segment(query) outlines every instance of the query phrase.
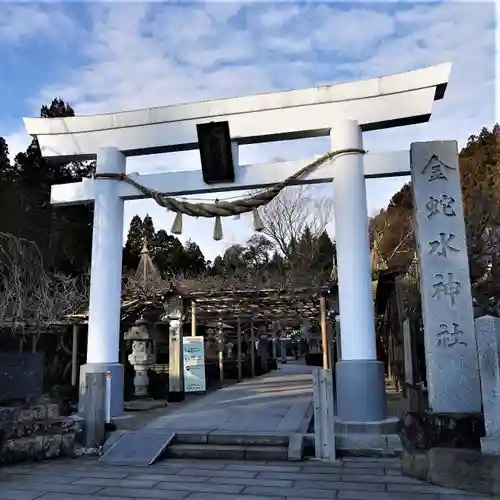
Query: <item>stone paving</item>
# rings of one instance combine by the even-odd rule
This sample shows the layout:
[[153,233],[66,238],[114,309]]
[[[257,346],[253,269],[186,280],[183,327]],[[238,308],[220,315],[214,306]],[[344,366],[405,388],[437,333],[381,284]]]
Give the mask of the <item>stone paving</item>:
[[475,500],[491,498],[429,485],[401,475],[398,459],[352,458],[332,464],[311,461],[282,463],[270,462],[241,462],[216,460],[165,460],[149,467],[107,466],[90,457],[0,468],[0,500],[129,500],[134,499],[201,500],[301,500],[334,499],[369,500]]
[[265,434],[288,434],[298,432],[312,403],[312,368],[301,364],[288,363],[281,366],[279,370],[273,371],[263,376],[243,381],[207,394],[198,400],[187,404],[154,420],[145,426],[144,430],[183,432],[235,432]]

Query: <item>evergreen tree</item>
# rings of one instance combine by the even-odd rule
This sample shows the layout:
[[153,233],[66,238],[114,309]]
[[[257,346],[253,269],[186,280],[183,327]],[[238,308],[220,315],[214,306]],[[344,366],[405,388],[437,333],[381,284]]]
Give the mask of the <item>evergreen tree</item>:
[[[479,282],[476,289],[484,298],[483,302],[494,295],[500,303],[500,155],[500,125],[496,124],[491,131],[484,127],[478,135],[470,136],[466,145],[460,153],[460,167],[467,234],[467,241],[471,276],[473,283]],[[488,273],[491,278],[483,279]]]
[[225,270],[224,260],[223,260],[222,256],[219,255],[215,257],[215,258],[210,269],[210,274],[213,276],[224,276]]
[[[33,139],[26,151],[18,154],[13,164],[5,161],[6,144],[4,140],[0,148],[3,165],[2,174],[2,198],[7,214],[0,220],[0,230],[34,241],[40,249],[46,268],[71,273],[80,273],[86,271],[90,262],[93,207],[83,205],[55,208],[50,205],[50,189],[53,184],[79,181],[85,175],[89,175],[95,168],[94,162],[80,163],[76,162],[64,163],[49,161],[42,157],[37,140]],[[41,117],[75,116],[72,108],[60,99],[55,99],[50,106],[42,106]]]
[[[500,205],[498,201],[500,197],[500,125],[496,124],[491,130],[483,128],[478,135],[472,135],[460,153],[459,158],[461,181],[471,278],[474,296],[482,303],[495,300],[500,304]],[[413,207],[411,182],[394,195],[388,206],[370,221],[370,233],[372,242],[376,241],[378,254],[385,260],[389,267],[409,266],[413,258],[416,248],[412,225]]]
[[143,244],[143,222],[140,216],[136,215],[131,220],[128,233],[127,238],[123,252],[123,265],[126,269],[134,271],[136,270],[140,259],[140,254]]
[[207,265],[203,253],[197,244],[192,241],[188,241],[185,248],[177,237],[170,235],[163,229],[156,232],[152,218],[147,214],[143,220],[136,214],[131,221],[123,255],[124,268],[135,270],[138,265],[144,241],[147,241],[151,258],[164,278],[173,277],[183,274],[193,276],[197,276],[205,272]]
[[9,175],[11,166],[9,156],[9,151],[7,143],[3,137],[0,137],[0,181],[8,180]]
[[286,265],[284,257],[277,251],[275,251],[269,263],[269,269],[270,273],[278,274],[284,271]]
[[314,261],[311,266],[319,273],[327,275],[330,275],[332,268],[333,264],[333,260],[335,256],[335,247],[331,239],[326,231],[324,231],[319,237],[316,244],[317,249]]
[[226,249],[222,257],[224,264],[224,272],[226,276],[242,276],[247,274],[248,268],[247,262],[245,258],[246,249],[244,245],[236,244],[232,245]]
[[[70,162],[59,166],[61,173],[64,178],[59,179],[57,183],[72,182],[79,181],[85,177],[90,177],[95,171],[95,161],[87,161],[83,162],[79,161],[72,161]],[[44,118],[69,117],[75,116],[75,112],[71,106],[60,98],[56,98],[52,102],[50,106],[43,105],[41,109],[41,117]]]
[[192,276],[197,276],[204,273],[206,271],[207,265],[205,258],[199,246],[193,241],[189,240],[185,245],[183,258],[184,264],[184,269],[186,274]]
[[252,269],[256,272],[268,267],[270,256],[270,252],[274,245],[268,238],[261,234],[255,234],[247,241],[247,248],[242,257],[246,264],[246,266]]
[[164,278],[176,276],[184,272],[184,268],[185,264],[184,259],[184,247],[177,237],[170,235],[164,230],[159,230],[156,236],[154,247],[154,261]]
[[50,106],[42,105],[40,114],[41,118],[66,117],[71,117],[75,116],[75,112],[71,106],[60,98],[55,98],[52,102]]
[[153,221],[150,215],[147,213],[143,221],[143,229],[142,234],[143,238],[147,241],[149,246],[152,251],[153,249],[154,243],[156,239],[156,233]]

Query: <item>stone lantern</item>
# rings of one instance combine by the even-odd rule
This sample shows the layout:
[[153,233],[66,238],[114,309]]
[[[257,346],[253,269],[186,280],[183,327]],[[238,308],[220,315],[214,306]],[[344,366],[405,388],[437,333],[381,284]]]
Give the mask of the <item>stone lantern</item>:
[[205,334],[204,342],[205,352],[205,358],[212,360],[217,360],[218,354],[218,346],[216,337],[215,332],[213,328],[207,328]]
[[148,369],[154,364],[153,339],[150,335],[148,328],[149,322],[141,317],[125,334],[125,340],[132,340],[132,352],[127,358],[135,370],[134,385],[134,395],[138,397],[143,397],[148,396],[148,391],[149,379],[147,373]]

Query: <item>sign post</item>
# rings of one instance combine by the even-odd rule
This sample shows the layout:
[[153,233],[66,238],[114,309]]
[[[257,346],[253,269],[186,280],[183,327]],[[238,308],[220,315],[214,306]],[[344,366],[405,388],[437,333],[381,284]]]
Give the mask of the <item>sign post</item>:
[[201,392],[206,391],[205,362],[204,349],[204,337],[200,336],[194,336],[192,337],[185,337],[183,340],[183,355],[184,377],[184,392]]
[[112,376],[111,371],[107,370],[105,374],[105,382],[106,382],[105,386],[106,390],[106,399],[105,412],[106,424],[109,424],[111,421],[111,388]]

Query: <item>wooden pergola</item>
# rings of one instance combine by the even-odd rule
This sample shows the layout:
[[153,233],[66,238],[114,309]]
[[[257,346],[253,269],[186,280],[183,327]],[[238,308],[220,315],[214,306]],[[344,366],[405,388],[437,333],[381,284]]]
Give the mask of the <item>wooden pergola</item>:
[[320,315],[320,299],[322,295],[316,296],[308,288],[297,288],[290,290],[269,289],[255,290],[221,290],[208,293],[204,292],[196,292],[187,294],[186,298],[192,301],[196,308],[196,316],[201,319],[222,319],[231,321],[232,319],[251,320],[260,322],[270,321],[291,322],[302,319],[318,319]]
[[[298,326],[306,319],[321,326],[321,342],[323,349],[323,365],[328,367],[327,342],[327,320],[329,311],[338,311],[338,297],[336,281],[318,286],[293,286],[291,282],[281,286],[264,288],[256,286],[242,287],[212,286],[192,280],[183,280],[171,284],[155,296],[123,300],[121,310],[121,325],[133,325],[137,319],[146,315],[157,315],[157,323],[163,323],[164,304],[168,296],[177,295],[182,298],[185,324],[190,324],[192,337],[196,335],[198,326],[213,326],[215,330],[222,323],[234,326],[232,331],[227,331],[226,339],[236,340],[238,352],[237,361],[239,374],[241,374],[241,352],[242,328],[245,324],[250,333],[250,342],[254,343],[254,327],[265,325],[272,328],[274,333],[278,327]],[[63,323],[73,325],[73,357],[72,382],[76,383],[78,366],[76,362],[80,331],[82,326],[88,324],[88,311],[66,316]],[[219,354],[219,363],[222,367],[222,354]],[[253,358],[253,348],[251,352]]]
[[[237,354],[238,372],[241,376],[241,361],[242,323],[250,323],[250,344],[254,344],[254,324],[271,324],[275,334],[278,327],[299,326],[303,320],[311,320],[319,323],[321,327],[321,338],[323,350],[323,364],[326,368],[329,364],[328,354],[327,323],[328,311],[338,311],[338,298],[336,282],[318,287],[295,287],[250,289],[189,290],[181,285],[176,289],[191,306],[191,335],[196,335],[197,325],[215,321],[227,323],[236,322],[236,331],[231,336],[235,338],[237,345]],[[219,362],[222,367],[222,355],[219,353]],[[251,354],[253,359],[253,348]],[[254,363],[252,358],[252,369]]]

